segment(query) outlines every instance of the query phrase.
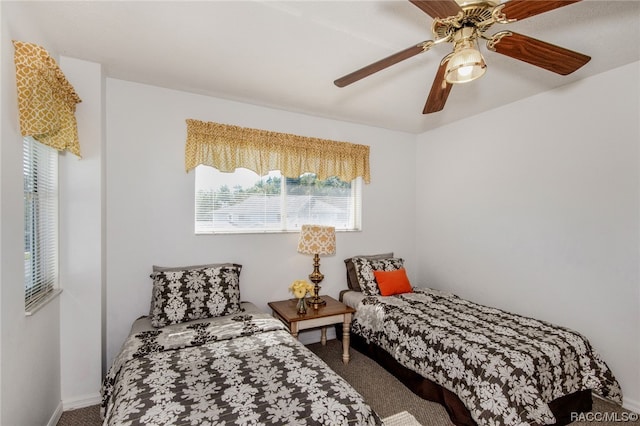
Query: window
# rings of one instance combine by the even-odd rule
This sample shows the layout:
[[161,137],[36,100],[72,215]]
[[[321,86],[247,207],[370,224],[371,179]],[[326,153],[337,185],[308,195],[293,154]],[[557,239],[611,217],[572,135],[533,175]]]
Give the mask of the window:
[[282,232],[299,230],[303,224],[316,224],[333,226],[338,230],[361,230],[361,177],[347,183],[334,177],[319,181],[313,173],[306,173],[295,179],[285,178],[277,171],[261,176],[247,169],[237,169],[232,173],[223,173],[212,167],[200,165],[196,167],[195,204],[195,230],[196,234],[236,232],[240,233],[263,232]]
[[56,150],[40,143],[30,137],[25,137],[23,141],[24,216],[24,239],[25,311],[29,315],[53,294],[58,284],[58,154]]

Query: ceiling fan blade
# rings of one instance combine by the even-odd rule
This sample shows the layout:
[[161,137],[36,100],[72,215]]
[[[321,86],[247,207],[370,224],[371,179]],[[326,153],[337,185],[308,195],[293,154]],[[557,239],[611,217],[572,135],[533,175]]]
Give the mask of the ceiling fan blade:
[[444,107],[451,89],[453,85],[445,81],[445,73],[448,60],[443,60],[439,67],[434,80],[427,100],[423,110],[423,114],[427,114],[441,111]]
[[520,34],[511,32],[506,32],[506,34],[500,38],[493,44],[493,48],[496,52],[528,63],[562,75],[566,75],[575,71],[587,63],[591,58],[586,55],[573,51]]
[[546,12],[581,1],[582,0],[558,0],[560,1],[552,0],[511,0],[504,5],[502,12],[506,17],[508,19],[521,20]]
[[433,18],[443,18],[456,15],[463,10],[455,0],[411,0],[409,1]]
[[339,87],[344,87],[372,74],[411,57],[428,50],[425,46],[426,41],[396,53],[342,77],[334,81],[334,84]]

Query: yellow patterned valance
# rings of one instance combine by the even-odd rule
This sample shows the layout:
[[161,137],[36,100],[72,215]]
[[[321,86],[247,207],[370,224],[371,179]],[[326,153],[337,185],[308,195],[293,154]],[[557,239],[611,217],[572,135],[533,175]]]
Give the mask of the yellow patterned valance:
[[14,60],[16,68],[16,76],[19,117],[21,132],[23,136],[30,136],[42,143],[58,150],[67,150],[80,157],[80,151],[75,113],[76,106],[81,100],[58,66],[55,60],[51,58],[47,51],[38,45],[13,40],[15,49]]
[[249,169],[261,175],[266,175],[269,171],[279,170],[284,177],[296,178],[305,173],[315,173],[320,181],[332,176],[348,182],[360,176],[366,183],[370,183],[369,156],[369,146],[255,129],[223,124],[187,119],[187,136],[185,158],[185,165],[187,172],[201,164],[212,166],[223,172],[231,172],[240,167]]

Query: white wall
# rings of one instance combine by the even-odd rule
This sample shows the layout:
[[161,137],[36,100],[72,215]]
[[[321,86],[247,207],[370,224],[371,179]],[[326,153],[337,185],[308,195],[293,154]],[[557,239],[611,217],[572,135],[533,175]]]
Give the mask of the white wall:
[[[0,4],[0,48],[3,48],[0,52],[0,87],[10,83],[10,80],[6,78],[7,67],[5,65],[7,58],[4,47],[5,45],[4,40],[8,40],[8,32],[6,22],[6,16]],[[3,357],[2,355],[3,351],[1,321],[2,321],[3,303],[2,290],[4,279],[2,263],[0,260],[0,422],[2,419],[3,406],[2,377]],[[6,105],[8,101],[4,90],[0,90],[0,140],[4,139],[4,135],[5,119],[3,119]],[[3,201],[3,188],[0,183],[0,259],[2,259],[3,247],[3,233],[4,223],[2,211]],[[2,177],[3,170],[2,163],[2,150],[0,147],[0,180]]]
[[77,106],[76,115],[80,140],[82,159],[70,154],[61,155],[60,164],[60,279],[64,290],[60,300],[61,344],[61,392],[65,410],[95,404],[100,401],[99,392],[102,376],[102,293],[103,249],[105,242],[103,235],[103,171],[104,81],[100,64],[69,58],[61,57],[59,63],[67,78],[81,96],[82,102]]
[[[0,275],[0,408],[0,425],[41,426],[47,424],[60,408],[60,310],[59,297],[29,317],[24,315],[24,245],[22,157],[22,141],[17,120],[17,102],[13,56],[14,49],[11,42],[12,37],[21,40],[29,30],[22,28],[13,28],[2,4],[3,12],[0,18],[2,35],[0,42],[1,106],[0,181],[0,249],[2,264]],[[30,41],[39,42],[37,34],[33,33]]]
[[325,276],[321,293],[337,297],[340,290],[346,288],[344,258],[352,255],[392,250],[405,257],[410,272],[414,263],[415,241],[413,225],[415,221],[415,167],[413,163],[416,136],[408,134],[302,115],[107,78],[106,206],[107,248],[107,356],[109,364],[122,343],[134,319],[148,312],[151,286],[149,276],[152,264],[179,265],[231,261],[243,264],[240,295],[268,312],[267,302],[290,297],[286,288],[295,279],[305,278],[312,270],[312,257],[296,253],[297,234],[194,235],[194,172],[187,174],[184,169],[185,119],[190,118],[371,145],[372,183],[363,187],[363,231],[337,234],[337,255],[321,258],[321,270]]
[[588,337],[607,362],[621,383],[627,406],[640,412],[640,280],[638,267],[640,242],[639,83],[639,63],[635,63],[420,135],[417,145],[417,257],[419,281],[429,286],[452,290],[463,297],[574,328]]

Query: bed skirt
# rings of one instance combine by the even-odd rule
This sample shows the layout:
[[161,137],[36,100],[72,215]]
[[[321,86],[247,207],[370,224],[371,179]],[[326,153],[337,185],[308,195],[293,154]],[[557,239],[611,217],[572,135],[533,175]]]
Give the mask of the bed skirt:
[[[439,403],[444,406],[452,422],[458,426],[477,426],[477,423],[473,420],[469,411],[454,393],[398,363],[388,352],[374,344],[368,343],[361,337],[355,334],[351,333],[350,339],[351,347],[366,355],[374,360],[392,374],[413,392],[424,399]],[[592,408],[592,396],[590,390],[583,390],[559,398],[550,402],[549,406],[557,421],[555,425],[561,426],[571,423],[572,413],[589,412]],[[342,324],[336,324],[336,335],[340,340],[342,336]]]

